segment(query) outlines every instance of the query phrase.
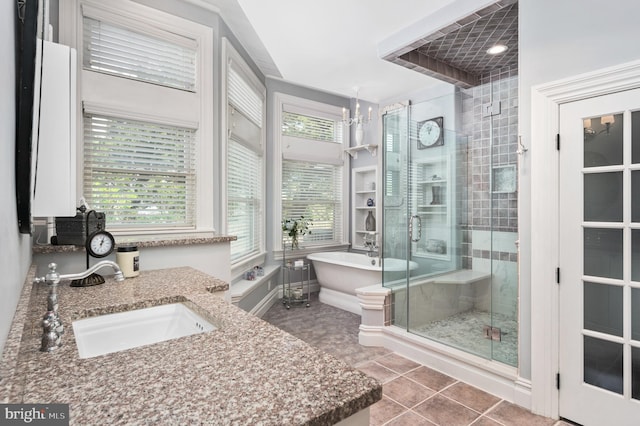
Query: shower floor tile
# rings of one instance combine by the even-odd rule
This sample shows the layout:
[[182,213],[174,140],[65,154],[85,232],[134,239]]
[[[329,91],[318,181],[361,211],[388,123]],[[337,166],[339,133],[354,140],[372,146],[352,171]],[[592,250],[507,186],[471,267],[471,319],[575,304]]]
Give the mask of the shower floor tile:
[[[491,315],[488,311],[471,310],[436,321],[416,327],[411,331],[415,333],[484,357],[493,359],[517,367],[517,321],[501,314],[495,313]],[[483,334],[484,325],[492,325],[501,329],[501,341],[494,341],[486,339]]]
[[520,407],[516,406],[449,376],[405,358],[385,348],[364,347],[358,344],[360,316],[318,302],[317,293],[312,295],[310,308],[294,307],[288,310],[280,303],[274,304],[262,318],[269,323],[344,361],[350,365],[379,380],[383,385],[383,398],[370,408],[370,424],[374,426],[428,426],[432,425],[493,426],[565,425],[566,423],[535,415]]

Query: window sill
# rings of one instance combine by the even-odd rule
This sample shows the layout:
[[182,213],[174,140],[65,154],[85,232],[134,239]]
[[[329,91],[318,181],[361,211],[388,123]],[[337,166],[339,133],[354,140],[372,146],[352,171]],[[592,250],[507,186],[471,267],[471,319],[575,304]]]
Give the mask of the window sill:
[[160,247],[186,245],[211,244],[230,242],[236,240],[237,236],[232,236],[216,235],[204,233],[200,234],[196,233],[190,233],[188,234],[163,235],[159,236],[115,236],[116,244],[136,244],[139,248],[148,247]]
[[263,265],[265,261],[266,255],[263,251],[262,253],[252,256],[248,258],[237,261],[237,263],[232,263],[231,268],[231,276],[235,279],[240,278],[247,270],[252,268],[256,265]]
[[[139,248],[181,246],[198,245],[224,243],[236,240],[236,236],[230,236],[199,234],[182,234],[154,236],[115,236],[116,245],[135,245]],[[81,252],[85,250],[85,246],[71,245],[37,245],[33,244],[32,253],[37,254],[59,253],[66,252]]]
[[266,281],[272,278],[279,272],[281,266],[280,264],[264,265],[264,276],[256,277],[256,280],[240,280],[231,284],[228,294],[229,299],[231,303],[236,304]]

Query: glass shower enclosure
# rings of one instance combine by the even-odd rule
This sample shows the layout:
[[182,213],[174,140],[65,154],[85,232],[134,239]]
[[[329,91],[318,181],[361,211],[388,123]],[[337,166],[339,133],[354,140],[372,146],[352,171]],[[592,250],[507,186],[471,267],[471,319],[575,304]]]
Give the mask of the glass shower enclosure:
[[[454,94],[416,104],[400,104],[388,107],[383,115],[383,258],[407,259],[407,269],[403,278],[383,272],[383,285],[392,290],[392,324],[410,332],[472,354],[517,367],[517,193],[516,188],[517,144],[499,127],[501,116],[477,117],[479,122],[463,123],[464,119],[474,121],[473,109],[478,103],[473,91],[466,93],[458,91]],[[506,107],[499,114],[512,114]]]

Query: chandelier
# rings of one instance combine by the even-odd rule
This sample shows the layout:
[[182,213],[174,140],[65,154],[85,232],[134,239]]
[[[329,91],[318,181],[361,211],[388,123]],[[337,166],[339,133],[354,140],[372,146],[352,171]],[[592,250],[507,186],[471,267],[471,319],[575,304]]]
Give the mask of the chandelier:
[[364,137],[364,133],[363,124],[368,123],[371,119],[372,111],[372,107],[369,105],[368,112],[366,120],[361,113],[361,109],[358,96],[358,92],[356,90],[356,105],[355,114],[353,117],[349,117],[348,114],[347,109],[343,107],[342,114],[342,120],[347,126],[351,126],[355,124],[355,137],[357,145],[361,145],[363,141]]

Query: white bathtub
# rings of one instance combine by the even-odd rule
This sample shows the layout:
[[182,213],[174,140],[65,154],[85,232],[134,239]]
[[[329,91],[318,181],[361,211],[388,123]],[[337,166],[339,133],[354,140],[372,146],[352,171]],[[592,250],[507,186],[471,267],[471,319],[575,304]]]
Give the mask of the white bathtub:
[[[356,289],[373,285],[382,285],[382,268],[377,257],[369,257],[364,254],[348,252],[320,252],[307,255],[307,259],[312,261],[315,272],[320,288],[319,301],[360,315],[361,311],[356,294]],[[404,277],[407,269],[406,260],[389,258],[383,259],[386,278],[392,280]],[[419,266],[415,261],[410,261],[410,271],[415,269]]]

